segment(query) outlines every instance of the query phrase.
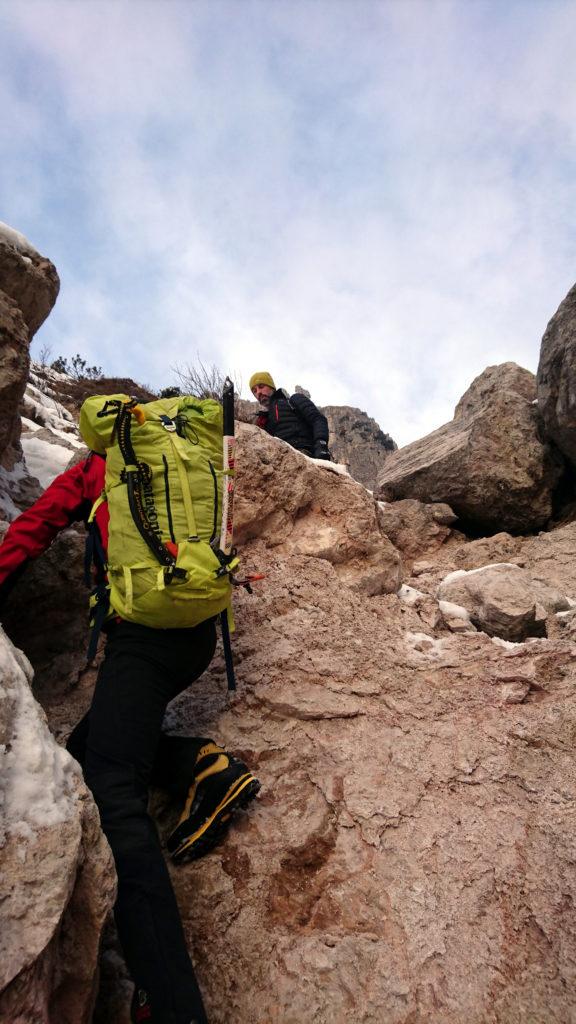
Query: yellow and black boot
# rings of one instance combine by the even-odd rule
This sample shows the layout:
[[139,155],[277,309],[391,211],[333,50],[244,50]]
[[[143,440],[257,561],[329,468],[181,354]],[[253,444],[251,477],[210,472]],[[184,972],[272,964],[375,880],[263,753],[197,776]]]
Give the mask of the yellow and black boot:
[[193,778],[178,825],[167,840],[167,847],[174,863],[201,857],[212,849],[224,836],[236,811],[246,806],[256,795],[261,787],[259,782],[244,763],[210,740],[199,751],[196,759]]

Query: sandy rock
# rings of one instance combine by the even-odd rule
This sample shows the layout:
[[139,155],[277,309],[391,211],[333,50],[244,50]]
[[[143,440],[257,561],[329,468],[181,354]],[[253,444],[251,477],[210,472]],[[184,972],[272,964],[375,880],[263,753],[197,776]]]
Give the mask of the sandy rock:
[[405,499],[392,502],[378,502],[378,522],[383,532],[406,559],[411,560],[436,549],[442,545],[451,534],[451,526],[456,520],[456,516],[448,505],[439,503],[433,504],[425,504],[414,499]]
[[447,502],[463,522],[485,530],[530,531],[545,523],[551,516],[553,491],[562,473],[562,463],[549,445],[541,440],[539,414],[535,404],[536,388],[534,376],[514,363],[487,368],[473,383],[456,407],[454,419],[428,436],[405,447],[389,457],[378,479],[379,497],[388,501],[410,498],[426,502]]
[[237,463],[237,494],[235,508],[235,534],[240,545],[254,538],[262,539],[267,546],[286,554],[302,554],[328,561],[344,584],[368,594],[395,592],[401,583],[400,555],[381,530],[377,518],[375,504],[365,489],[350,478],[338,475],[256,428],[242,426],[239,437]]
[[42,257],[17,233],[0,223],[0,467],[11,471],[19,459],[20,424],[17,412],[26,384],[29,366],[29,344],[35,332],[48,315],[57,297],[59,286],[58,274],[50,261]]
[[576,464],[576,284],[569,292],[548,324],[542,340],[537,377],[538,405],[547,435],[554,441],[573,466]]
[[468,572],[458,571],[449,575],[439,586],[438,595],[440,602],[446,601],[465,608],[475,626],[492,636],[497,636],[509,641],[518,642],[530,636],[544,636],[547,615],[567,609],[570,605],[565,596],[539,581],[532,579],[526,571],[513,564],[502,563],[485,566]]
[[98,814],[74,761],[51,737],[42,711],[33,699],[29,685],[31,671],[29,663],[0,630],[0,738],[2,745],[2,858],[3,898],[0,909],[0,1024],[23,1022],[50,1024],[55,1020],[89,1024],[96,993],[96,973],[100,934],[114,897],[115,877],[110,850],[100,831]]

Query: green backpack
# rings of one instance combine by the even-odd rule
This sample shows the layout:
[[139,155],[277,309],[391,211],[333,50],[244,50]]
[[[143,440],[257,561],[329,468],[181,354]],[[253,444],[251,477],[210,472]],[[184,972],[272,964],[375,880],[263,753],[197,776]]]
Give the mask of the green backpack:
[[239,565],[233,549],[227,554],[220,550],[220,529],[223,484],[222,409],[217,401],[182,396],[140,404],[124,395],[92,396],[83,403],[80,415],[80,434],[93,451],[106,455],[105,492],[92,509],[91,520],[100,502],[107,500],[109,509],[109,538],[106,568],[110,606],[121,618],[155,628],[190,628],[231,608],[231,574]]

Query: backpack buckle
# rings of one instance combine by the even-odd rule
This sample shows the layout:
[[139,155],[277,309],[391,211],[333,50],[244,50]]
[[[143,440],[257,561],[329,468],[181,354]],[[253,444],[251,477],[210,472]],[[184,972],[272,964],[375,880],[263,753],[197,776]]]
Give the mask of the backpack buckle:
[[172,432],[176,432],[177,428],[173,420],[165,414],[161,414],[159,418],[162,425],[167,431]]

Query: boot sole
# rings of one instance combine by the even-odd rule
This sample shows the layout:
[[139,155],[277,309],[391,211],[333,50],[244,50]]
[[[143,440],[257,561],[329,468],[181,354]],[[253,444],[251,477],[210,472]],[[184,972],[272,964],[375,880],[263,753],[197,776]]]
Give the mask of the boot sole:
[[172,863],[179,864],[185,861],[198,859],[210,851],[221,841],[228,830],[233,816],[235,812],[246,807],[255,798],[261,787],[260,782],[251,775],[238,783],[211,815],[195,833],[183,839],[179,846],[171,854]]

